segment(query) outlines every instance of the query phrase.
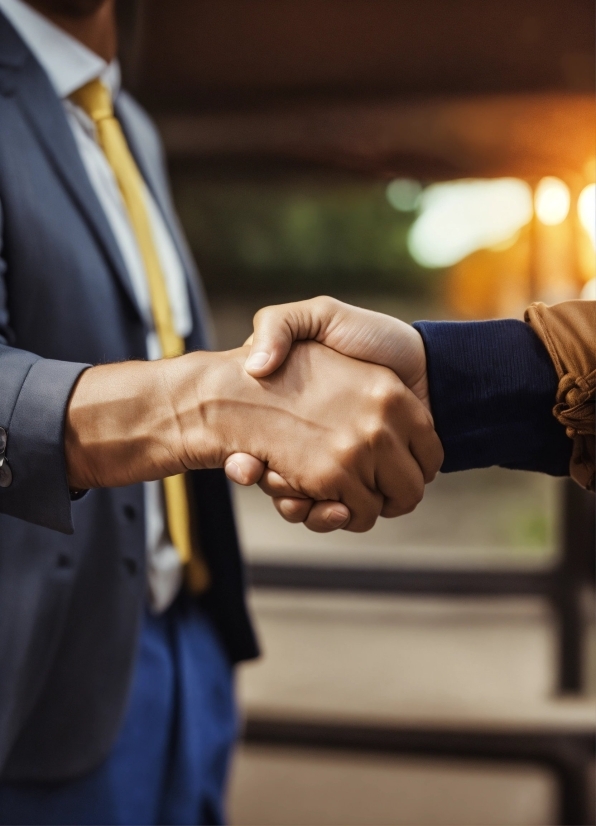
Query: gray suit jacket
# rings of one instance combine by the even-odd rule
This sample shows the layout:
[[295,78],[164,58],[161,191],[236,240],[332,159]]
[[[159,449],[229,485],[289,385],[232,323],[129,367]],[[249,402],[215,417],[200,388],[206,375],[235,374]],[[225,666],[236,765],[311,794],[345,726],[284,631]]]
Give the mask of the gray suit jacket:
[[[0,13],[0,425],[8,433],[6,457],[13,478],[11,486],[0,489],[0,777],[16,779],[55,779],[72,777],[93,768],[107,754],[118,731],[128,693],[145,595],[145,542],[142,485],[92,491],[79,502],[71,502],[66,479],[63,440],[65,408],[74,383],[85,365],[145,357],[145,329],[120,252],[84,169],[62,107],[46,75],[7,20]],[[221,470],[191,473],[203,549],[212,572],[213,586],[201,602],[212,617],[232,661],[257,655],[256,644],[245,606],[242,569],[227,484]],[[205,301],[170,202],[159,138],[146,115],[128,95],[119,96],[118,114],[138,163],[170,229],[186,268],[194,322],[188,349],[205,348]]]

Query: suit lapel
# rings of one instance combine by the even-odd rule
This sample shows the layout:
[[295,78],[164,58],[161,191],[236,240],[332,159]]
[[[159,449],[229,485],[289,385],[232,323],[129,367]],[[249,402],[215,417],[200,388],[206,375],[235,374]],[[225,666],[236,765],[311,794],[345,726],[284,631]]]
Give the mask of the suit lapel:
[[105,214],[89,180],[61,103],[45,73],[16,32],[12,28],[4,16],[0,13],[0,92],[14,96],[45,154],[86,220],[93,234],[106,256],[128,299],[136,310],[140,314],[130,278]]

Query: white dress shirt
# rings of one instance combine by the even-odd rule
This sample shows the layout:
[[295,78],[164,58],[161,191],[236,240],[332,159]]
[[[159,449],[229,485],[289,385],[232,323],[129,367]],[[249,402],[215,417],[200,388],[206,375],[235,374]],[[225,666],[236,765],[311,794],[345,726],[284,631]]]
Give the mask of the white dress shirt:
[[[71,93],[98,76],[116,99],[120,85],[120,70],[117,61],[108,64],[100,57],[21,0],[0,0],[0,8],[23,39],[47,74],[63,106],[87,173],[114,235],[131,280],[138,305],[145,321],[147,333],[146,342],[148,358],[153,359],[161,358],[160,343],[154,327],[148,285],[142,257],[118,186],[111,168],[97,140],[95,126],[87,114],[68,99]],[[177,552],[169,540],[166,527],[162,485],[159,481],[144,483],[148,573],[148,589],[150,606],[156,612],[164,611],[177,595],[182,579],[182,570]],[[149,190],[145,189],[146,203],[157,253],[162,266],[176,330],[183,339],[191,332],[192,322],[184,270],[169,232]]]

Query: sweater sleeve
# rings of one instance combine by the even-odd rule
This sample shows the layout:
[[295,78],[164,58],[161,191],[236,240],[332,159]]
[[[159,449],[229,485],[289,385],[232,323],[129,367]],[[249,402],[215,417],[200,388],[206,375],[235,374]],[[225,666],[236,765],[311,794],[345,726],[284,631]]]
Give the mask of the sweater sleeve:
[[556,371],[558,379],[556,402],[553,412],[558,422],[565,428],[567,436],[573,440],[573,451],[570,463],[570,474],[581,486],[593,491],[595,487],[595,406],[596,384],[596,301],[571,300],[550,307],[542,303],[535,303],[528,308],[525,318],[547,350]]
[[443,444],[445,456],[442,472],[493,466],[541,472],[556,476],[568,475],[572,444],[552,413],[557,391],[557,374],[547,351],[529,325],[517,320],[498,320],[477,322],[416,322],[414,326],[422,336],[426,351],[431,407],[437,432]]

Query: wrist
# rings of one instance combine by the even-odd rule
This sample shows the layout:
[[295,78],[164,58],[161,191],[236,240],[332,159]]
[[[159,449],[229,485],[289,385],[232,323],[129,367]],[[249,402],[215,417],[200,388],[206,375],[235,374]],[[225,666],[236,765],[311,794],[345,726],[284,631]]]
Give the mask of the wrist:
[[425,406],[432,416],[427,365],[426,351],[423,338],[419,332],[414,327],[410,326],[412,346],[415,353],[415,362],[417,366],[412,375],[410,388],[413,392]]
[[65,454],[69,486],[73,489],[120,486],[163,477],[180,471],[182,465],[173,447],[175,443],[176,425],[167,391],[162,362],[127,362],[120,364],[93,367],[84,372],[75,386],[67,410],[65,428]]
[[393,362],[390,366],[403,382],[425,406],[432,416],[429,389],[426,352],[423,338],[415,327],[398,319],[392,318],[393,326]]
[[160,362],[161,381],[167,406],[170,411],[167,442],[173,455],[178,457],[184,469],[199,469],[219,466],[223,439],[220,423],[214,415],[213,406],[218,394],[217,383],[221,372],[222,352],[197,351],[173,360],[164,360]]

